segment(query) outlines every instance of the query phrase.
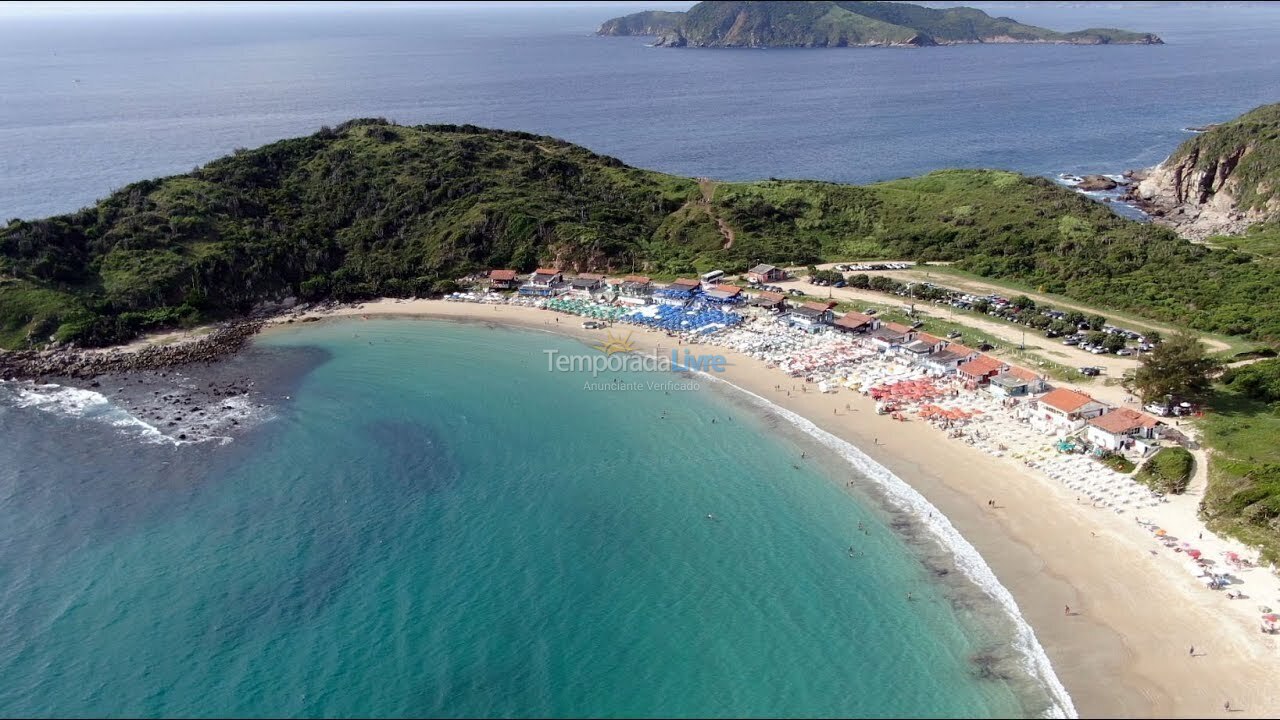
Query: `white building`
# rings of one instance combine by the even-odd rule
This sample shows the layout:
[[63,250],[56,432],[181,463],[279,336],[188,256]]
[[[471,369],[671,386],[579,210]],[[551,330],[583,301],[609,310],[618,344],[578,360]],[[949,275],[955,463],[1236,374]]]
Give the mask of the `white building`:
[[1145,454],[1148,449],[1155,446],[1155,441],[1161,423],[1153,417],[1129,408],[1119,408],[1088,420],[1085,437],[1091,444],[1113,452],[1132,450]]
[[1110,406],[1094,399],[1089,395],[1065,388],[1058,388],[1037,399],[1030,418],[1032,426],[1042,432],[1050,432],[1059,436],[1064,436],[1082,429],[1090,419],[1100,416],[1108,410]]

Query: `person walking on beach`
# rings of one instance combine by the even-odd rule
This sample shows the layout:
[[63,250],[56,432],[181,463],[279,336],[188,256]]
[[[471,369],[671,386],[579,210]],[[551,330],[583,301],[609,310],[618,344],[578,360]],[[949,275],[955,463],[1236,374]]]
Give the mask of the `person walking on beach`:
[[1189,656],[1194,657],[1195,655],[1195,650],[1193,644],[1189,649]]
[[1064,606],[1064,616],[1070,616],[1071,612],[1069,605],[1065,605],[1067,606]]

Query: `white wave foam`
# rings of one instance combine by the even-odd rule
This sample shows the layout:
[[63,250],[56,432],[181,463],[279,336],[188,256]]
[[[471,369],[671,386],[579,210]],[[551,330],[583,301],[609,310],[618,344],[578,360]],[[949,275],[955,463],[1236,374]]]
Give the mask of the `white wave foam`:
[[840,455],[863,475],[876,483],[899,509],[910,512],[953,554],[956,566],[975,584],[997,602],[1012,620],[1016,631],[1014,646],[1023,659],[1025,669],[1042,683],[1048,692],[1053,703],[1045,717],[1074,718],[1078,716],[1071,697],[1055,673],[1045,652],[1011,594],[1000,582],[975,547],[962,536],[944,515],[916,490],[854,445],[824,430],[805,418],[773,403],[765,398],[717,377],[699,372],[698,374],[733,388],[786,419],[801,430]]
[[[106,423],[146,442],[176,445],[213,441],[224,444],[233,440],[229,435],[196,436],[189,428],[179,428],[190,436],[185,440],[174,435],[167,435],[158,428],[114,404],[105,395],[92,390],[60,385],[0,380],[0,388],[7,388],[12,405],[21,408],[31,408],[68,417],[79,418]],[[220,403],[226,408],[223,419],[228,426],[232,417],[241,422],[252,419],[266,419],[246,397],[227,398]]]
[[156,442],[172,441],[157,428],[134,416],[125,410],[112,404],[106,396],[91,390],[53,384],[7,383],[13,390],[13,400],[16,407],[31,408],[72,417],[101,421],[116,427],[137,432],[145,439]]

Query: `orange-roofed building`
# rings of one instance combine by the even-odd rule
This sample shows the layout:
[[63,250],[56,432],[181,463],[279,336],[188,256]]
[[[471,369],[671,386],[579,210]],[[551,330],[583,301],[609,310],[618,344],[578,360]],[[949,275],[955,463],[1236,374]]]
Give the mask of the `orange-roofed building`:
[[560,271],[552,268],[538,268],[529,279],[530,284],[539,287],[550,287],[563,282],[563,276]]
[[783,310],[786,306],[786,300],[784,294],[767,291],[760,291],[756,296],[752,304],[770,310]]
[[835,304],[834,302],[805,302],[797,306],[792,306],[788,311],[788,317],[792,325],[811,332],[821,329],[835,319],[832,310]]
[[1065,388],[1057,388],[1035,400],[1035,411],[1031,417],[1032,426],[1038,429],[1063,435],[1080,430],[1090,419],[1100,416],[1108,410],[1109,406],[1083,393]]
[[960,363],[957,368],[957,372],[963,380],[975,386],[984,384],[992,377],[999,373],[1005,366],[1003,362],[984,354],[979,354],[976,358]]
[[1115,452],[1137,448],[1141,445],[1141,450],[1145,452],[1149,444],[1140,441],[1155,439],[1162,423],[1154,417],[1129,408],[1118,408],[1089,420],[1085,437],[1094,445]]
[[490,288],[494,290],[507,290],[514,289],[517,285],[517,273],[515,270],[503,269],[494,269],[489,272]]
[[639,275],[627,275],[620,280],[617,287],[619,302],[629,305],[645,305],[651,302],[654,293],[654,289],[650,277]]
[[832,324],[834,328],[842,332],[855,333],[863,333],[875,330],[878,324],[874,317],[869,315],[857,312],[847,312],[842,316],[834,320]]

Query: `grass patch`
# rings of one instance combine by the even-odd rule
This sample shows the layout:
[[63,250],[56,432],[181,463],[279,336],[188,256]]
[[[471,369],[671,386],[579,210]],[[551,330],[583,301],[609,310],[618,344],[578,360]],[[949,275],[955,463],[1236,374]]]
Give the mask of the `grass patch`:
[[1220,389],[1211,401],[1210,410],[1200,422],[1206,443],[1213,449],[1209,467],[1207,492],[1201,506],[1201,513],[1211,529],[1230,535],[1262,549],[1262,557],[1268,562],[1280,560],[1280,441],[1280,405],[1270,405],[1249,399],[1229,389]]
[[1100,461],[1106,466],[1116,472],[1127,474],[1132,473],[1136,465],[1127,458],[1118,454],[1109,454],[1100,458]]
[[[1194,457],[1191,452],[1181,447],[1168,447],[1160,450],[1143,464],[1136,476],[1138,481],[1158,492],[1169,494],[1182,494],[1187,489],[1194,472]],[[1129,463],[1131,470],[1133,465]]]
[[37,287],[21,280],[0,280],[0,347],[13,348],[25,347],[29,338],[38,343],[44,342],[54,334],[63,321],[75,312],[77,304],[74,298],[67,294],[53,290]]

